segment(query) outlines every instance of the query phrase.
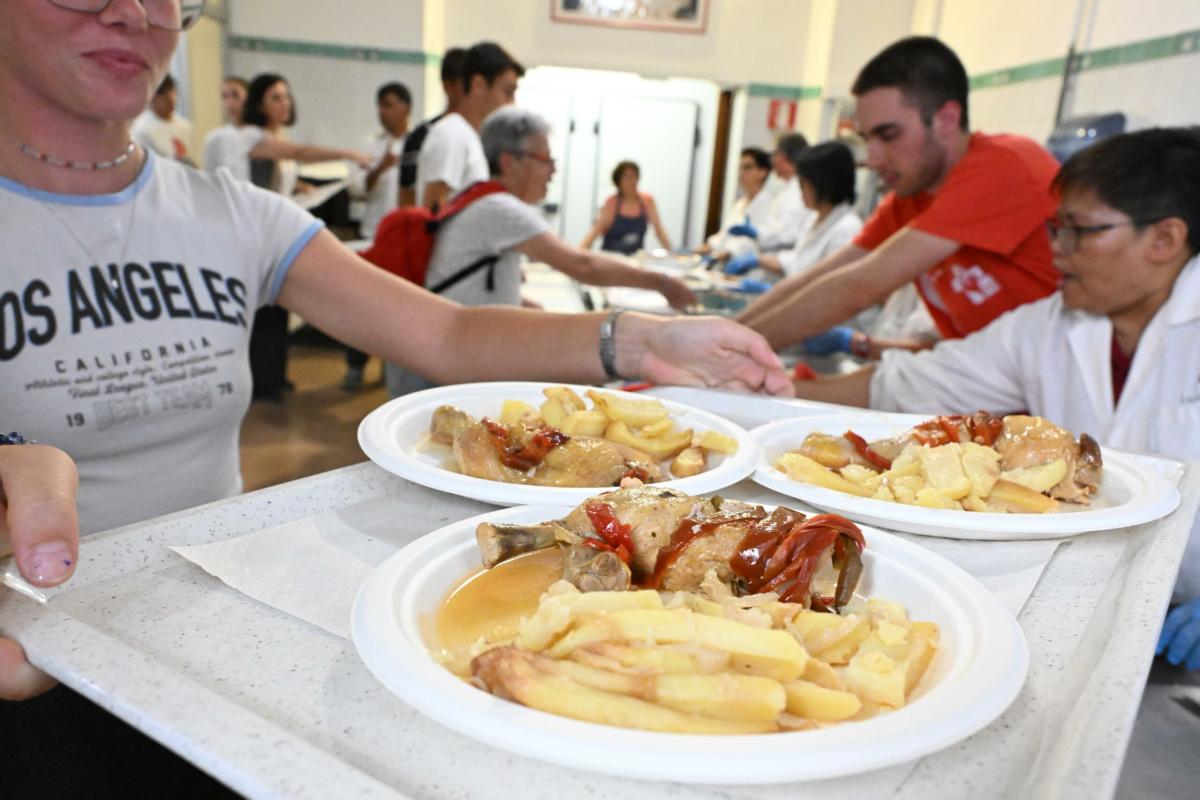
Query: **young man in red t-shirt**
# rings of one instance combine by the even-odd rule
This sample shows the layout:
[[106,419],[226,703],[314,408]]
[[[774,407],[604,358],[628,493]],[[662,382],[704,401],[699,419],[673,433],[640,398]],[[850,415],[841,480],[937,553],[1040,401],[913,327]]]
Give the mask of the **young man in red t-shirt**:
[[956,338],[981,328],[1005,311],[1050,294],[1058,285],[1044,223],[1055,215],[1055,200],[1050,186],[1059,166],[1050,154],[1034,141],[1016,135],[987,135],[969,132],[967,106],[968,79],[962,63],[948,46],[931,37],[909,37],[889,46],[864,66],[853,87],[858,127],[867,144],[867,163],[891,189],[856,239],[806,273],[785,280],[741,315],[740,320],[764,334],[775,348],[787,346],[841,323],[863,309],[885,300],[892,291],[913,280],[943,337]]

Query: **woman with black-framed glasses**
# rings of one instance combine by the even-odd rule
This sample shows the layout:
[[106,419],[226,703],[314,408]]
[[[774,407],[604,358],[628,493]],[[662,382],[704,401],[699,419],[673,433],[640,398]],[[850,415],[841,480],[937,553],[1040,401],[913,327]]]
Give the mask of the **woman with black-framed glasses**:
[[[139,4],[144,8],[148,25],[172,31],[181,32],[192,26],[203,14],[205,0],[139,0]],[[111,5],[114,0],[47,0],[53,4],[64,9],[86,13],[101,13]]]

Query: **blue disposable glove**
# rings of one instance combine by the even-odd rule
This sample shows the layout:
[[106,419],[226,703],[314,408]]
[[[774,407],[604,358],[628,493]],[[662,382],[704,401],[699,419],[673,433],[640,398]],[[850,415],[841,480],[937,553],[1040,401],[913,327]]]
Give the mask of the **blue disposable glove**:
[[737,224],[730,227],[727,232],[731,236],[741,236],[748,237],[752,239],[757,239],[759,234],[757,229],[750,221],[747,215],[743,223]]
[[806,338],[803,342],[804,351],[811,355],[826,356],[836,353],[849,353],[854,330],[846,326],[837,326],[822,333]]
[[758,256],[754,253],[747,253],[742,255],[733,257],[728,261],[724,268],[725,275],[743,275],[758,265]]
[[765,281],[748,278],[744,278],[737,286],[738,291],[749,294],[761,294],[767,292],[772,288],[772,284]]
[[1169,613],[1164,624],[1156,650],[1156,654],[1165,654],[1168,662],[1174,665],[1185,663],[1189,670],[1200,669],[1200,596],[1177,607]]

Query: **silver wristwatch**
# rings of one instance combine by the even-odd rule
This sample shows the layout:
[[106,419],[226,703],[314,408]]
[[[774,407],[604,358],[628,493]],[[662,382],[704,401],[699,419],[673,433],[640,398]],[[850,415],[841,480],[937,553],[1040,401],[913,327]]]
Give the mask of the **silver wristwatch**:
[[617,320],[624,311],[616,310],[610,313],[601,324],[599,346],[599,355],[607,380],[612,381],[620,380],[622,377],[615,368],[616,354],[614,338],[615,328]]

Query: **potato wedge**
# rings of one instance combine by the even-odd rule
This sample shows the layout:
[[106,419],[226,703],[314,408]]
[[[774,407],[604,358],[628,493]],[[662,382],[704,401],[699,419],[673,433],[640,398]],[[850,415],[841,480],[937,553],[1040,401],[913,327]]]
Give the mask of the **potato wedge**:
[[989,511],[1017,513],[1044,513],[1056,511],[1058,507],[1057,501],[1045,495],[1008,480],[1001,479],[996,482],[990,494],[985,499]]
[[825,488],[865,497],[869,497],[873,493],[852,483],[811,458],[798,452],[789,452],[782,455],[776,462],[775,467],[786,473],[789,478]]
[[[488,650],[473,661],[473,672],[493,691],[512,698],[528,707],[580,720],[623,727],[673,733],[726,734],[764,732],[778,730],[774,720],[768,723],[717,719],[684,713],[636,698],[596,689],[553,671],[544,672],[533,664],[533,657],[514,648],[499,647]],[[539,658],[538,665],[560,663]]]
[[559,427],[562,432],[570,436],[602,437],[609,423],[607,416],[602,411],[594,410],[575,411],[563,419]]
[[658,462],[673,457],[690,445],[692,437],[692,429],[679,430],[663,436],[648,438],[635,433],[625,422],[611,421],[604,434],[609,441],[628,446],[645,453]]
[[[953,443],[936,447],[922,447],[917,454],[924,475],[930,486],[950,500],[957,500],[968,495],[973,487],[964,471],[961,458],[962,449],[959,444]],[[920,492],[918,492],[918,502],[920,502]]]
[[852,693],[823,687],[804,680],[798,680],[783,684],[783,688],[786,694],[786,707],[788,712],[795,715],[824,722],[835,722],[848,719],[858,713],[862,706],[860,699]]
[[633,428],[640,428],[668,417],[668,410],[658,399],[637,399],[621,397],[594,390],[588,390],[587,394],[597,408],[601,410],[612,420],[624,423]]
[[695,445],[709,451],[725,454],[731,454],[736,452],[737,448],[737,440],[731,436],[707,429],[700,434],[698,443]]
[[1005,480],[1013,482],[1039,493],[1048,491],[1061,482],[1067,476],[1068,466],[1065,458],[1060,458],[1039,466],[1021,467],[999,473],[999,477]]
[[529,404],[519,400],[505,400],[502,405],[499,420],[502,423],[506,425],[514,425],[525,420],[529,417],[536,416],[539,412]]
[[705,451],[698,447],[688,447],[681,451],[673,460],[670,467],[671,474],[677,478],[682,478],[694,476],[703,472],[706,465],[706,458]]

